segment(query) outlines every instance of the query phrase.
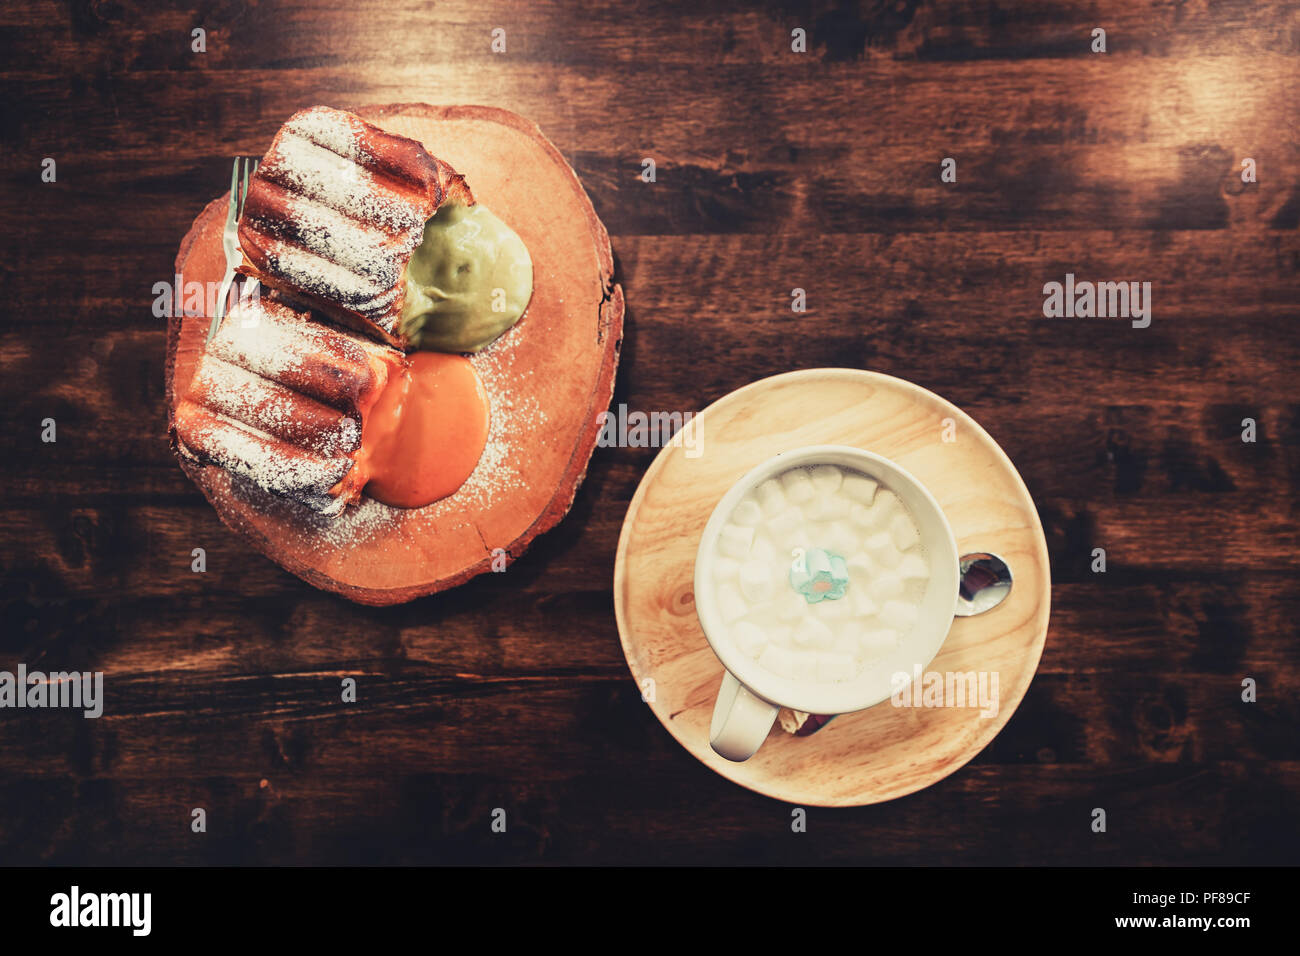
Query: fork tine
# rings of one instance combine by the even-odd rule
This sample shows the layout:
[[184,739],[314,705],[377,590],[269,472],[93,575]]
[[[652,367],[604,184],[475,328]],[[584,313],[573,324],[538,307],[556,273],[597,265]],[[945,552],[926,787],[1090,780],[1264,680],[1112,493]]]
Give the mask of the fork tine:
[[228,227],[233,225],[237,217],[236,204],[238,183],[240,168],[240,162],[237,157],[232,165],[231,184],[230,188],[231,196],[228,208],[227,225]]
[[242,216],[244,206],[247,200],[249,192],[249,185],[250,179],[256,172],[260,163],[259,159],[250,157],[244,160],[243,187],[239,203],[239,215]]
[[219,291],[218,298],[205,342],[211,344],[225,316],[227,309],[227,299],[235,272],[235,263],[231,261],[230,243],[235,240],[238,218],[242,212],[243,200],[240,194],[241,174],[244,182],[244,192],[248,191],[246,167],[242,159],[237,157],[232,164],[231,182],[227,216],[223,236],[223,244],[227,253],[227,270]]
[[240,198],[240,213],[242,217],[243,207],[247,199],[251,166],[253,162],[248,158],[242,159],[242,166],[243,170],[242,175],[242,188]]

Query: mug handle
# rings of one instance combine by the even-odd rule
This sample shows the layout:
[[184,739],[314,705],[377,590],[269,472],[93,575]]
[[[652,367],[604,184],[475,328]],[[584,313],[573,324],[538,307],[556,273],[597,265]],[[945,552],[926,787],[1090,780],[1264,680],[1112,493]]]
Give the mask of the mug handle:
[[758,697],[742,684],[728,671],[724,671],[710,726],[710,745],[719,755],[729,760],[740,762],[747,760],[757,751],[766,738],[778,714],[779,708]]

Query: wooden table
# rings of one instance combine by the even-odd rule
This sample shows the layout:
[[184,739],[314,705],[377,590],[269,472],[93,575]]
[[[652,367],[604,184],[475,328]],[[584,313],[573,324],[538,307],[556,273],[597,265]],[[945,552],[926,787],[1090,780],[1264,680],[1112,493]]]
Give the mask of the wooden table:
[[[59,711],[0,711],[0,863],[648,863],[1095,864],[1300,863],[1300,664],[1296,486],[1300,479],[1300,279],[1297,12],[1292,4],[774,3],[743,13],[726,4],[258,3],[150,11],[144,3],[38,1],[2,13],[5,314],[0,350],[6,391],[1,668],[104,670],[108,709],[98,721]],[[1052,624],[1038,676],[1003,734],[969,766],[915,796],[861,810],[809,810],[807,833],[791,833],[790,808],[719,779],[677,746],[641,701],[620,653],[611,604],[612,563],[621,519],[654,449],[598,448],[571,515],[508,571],[403,607],[371,610],[310,589],[226,530],[174,462],[164,437],[164,324],[149,308],[190,220],[226,186],[231,155],[262,153],[278,125],[300,106],[409,102],[500,104],[534,119],[577,168],[611,234],[629,312],[615,401],[639,410],[694,411],[750,380],[789,369],[835,365],[879,369],[935,390],[979,419],[1022,471],[1048,532],[1054,579]],[[1044,283],[1077,278],[1152,282],[1152,323],[1043,316]],[[357,679],[357,703],[340,702],[340,681]],[[1107,833],[1090,831],[1093,807],[1108,811]],[[1093,28],[1105,28],[1108,53],[1091,53]],[[943,158],[956,159],[957,182],[940,182]],[[807,313],[791,312],[792,289],[806,289]],[[191,832],[194,807],[207,810],[207,833]],[[1258,682],[1258,702],[1240,701],[1245,677]],[[807,53],[791,52],[793,29],[807,30]],[[206,53],[191,52],[193,28],[206,29]],[[41,182],[43,158],[56,160],[57,182]],[[41,442],[43,419],[56,419],[57,442]],[[1241,182],[1244,158],[1256,160],[1257,183]],[[206,549],[207,572],[190,570],[195,547]],[[1106,573],[1091,571],[1093,549],[1106,549]],[[1257,421],[1257,441],[1242,442],[1242,419]],[[493,809],[506,810],[506,833],[492,832]],[[491,51],[496,27],[506,29],[506,53]]]

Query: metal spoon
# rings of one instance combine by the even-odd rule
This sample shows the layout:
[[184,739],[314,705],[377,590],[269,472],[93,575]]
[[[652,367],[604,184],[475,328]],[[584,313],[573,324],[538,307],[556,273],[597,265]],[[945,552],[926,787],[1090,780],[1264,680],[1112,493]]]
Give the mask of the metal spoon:
[[996,555],[987,553],[974,553],[963,556],[960,560],[960,577],[958,602],[955,614],[959,617],[968,617],[986,612],[1000,604],[1011,591],[1013,580],[1011,571],[1004,560]]

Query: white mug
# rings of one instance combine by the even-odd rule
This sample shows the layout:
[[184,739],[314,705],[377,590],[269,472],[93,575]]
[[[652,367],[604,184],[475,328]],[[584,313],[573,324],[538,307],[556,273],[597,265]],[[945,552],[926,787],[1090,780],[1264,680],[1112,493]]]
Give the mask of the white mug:
[[[745,761],[758,750],[773,726],[780,707],[816,714],[841,714],[866,709],[888,699],[899,687],[893,676],[900,673],[912,675],[917,664],[923,669],[933,660],[947,636],[957,608],[960,575],[957,545],[943,510],[924,485],[898,464],[870,452],[849,446],[825,445],[804,447],[773,456],[748,472],[723,496],[708,520],[698,547],[694,576],[695,604],[703,632],[725,669],[710,727],[710,744],[722,757],[735,761]],[[867,667],[855,680],[828,685],[788,679],[768,671],[728,640],[711,584],[719,534],[741,499],[761,483],[795,467],[832,464],[863,473],[896,494],[915,520],[923,547],[928,551],[931,574],[921,601],[915,630],[889,655]]]

